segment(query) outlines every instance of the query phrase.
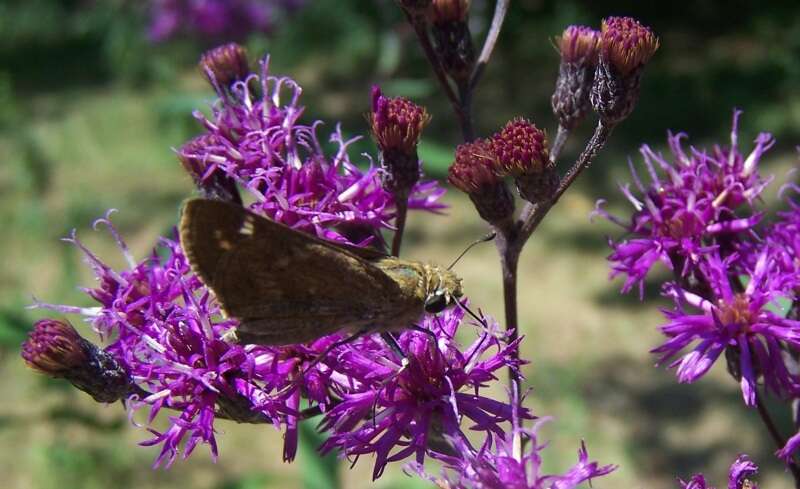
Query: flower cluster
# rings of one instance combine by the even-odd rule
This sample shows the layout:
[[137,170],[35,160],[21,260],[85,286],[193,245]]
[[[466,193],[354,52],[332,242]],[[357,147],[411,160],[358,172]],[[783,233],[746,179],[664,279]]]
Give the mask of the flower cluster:
[[[301,119],[305,108],[298,104],[302,88],[290,78],[270,75],[268,58],[261,62],[259,73],[242,74],[242,67],[248,66],[244,50],[228,45],[213,50],[203,58],[202,65],[219,97],[209,117],[198,111],[195,115],[207,131],[187,143],[178,152],[180,159],[201,188],[215,196],[230,194],[231,182],[235,182],[255,199],[251,209],[298,230],[312,232],[323,238],[357,244],[374,239],[380,229],[392,229],[392,222],[396,215],[396,202],[393,194],[383,186],[379,169],[371,166],[363,170],[350,161],[347,147],[359,138],[345,139],[339,127],[329,137],[337,149],[331,157],[324,153],[316,132],[322,123],[302,124]],[[437,202],[443,191],[434,181],[416,183],[410,190],[408,208],[438,211],[443,206]],[[405,120],[414,115],[419,117],[418,125],[424,124],[425,114],[423,108],[421,114],[401,110],[388,113],[392,118]]]
[[[645,281],[656,263],[661,263],[672,271],[673,279],[663,284],[663,293],[675,306],[662,310],[667,322],[660,327],[667,341],[651,351],[659,356],[659,361],[676,369],[679,382],[694,382],[705,374],[724,353],[730,373],[740,384],[745,404],[754,407],[758,402],[758,385],[784,399],[796,397],[800,391],[800,380],[793,358],[800,349],[800,322],[795,311],[785,306],[796,302],[798,287],[798,206],[790,201],[790,211],[780,213],[778,222],[765,226],[757,203],[770,178],[760,175],[759,164],[763,155],[775,143],[770,134],[759,134],[749,155],[740,152],[738,144],[738,120],[741,112],[735,111],[729,147],[714,146],[710,151],[683,147],[684,134],[670,135],[668,140],[672,158],[658,154],[645,144],[641,151],[650,182],[646,184],[631,165],[636,194],[626,184],[621,191],[633,205],[634,212],[628,221],[606,212],[600,201],[595,212],[625,229],[626,237],[610,243],[612,276],[624,275],[623,293],[638,285],[642,296]],[[790,441],[780,454],[785,458],[792,456],[800,441]]]
[[150,22],[148,35],[153,42],[161,42],[180,35],[185,35],[217,39],[222,39],[236,37],[240,38],[251,32],[269,32],[277,26],[281,18],[303,6],[306,0],[153,0],[149,7]]
[[[132,414],[153,436],[141,444],[161,446],[155,464],[171,465],[179,454],[187,458],[199,444],[207,444],[216,458],[216,424],[219,419],[271,424],[284,433],[284,460],[293,460],[297,449],[298,423],[310,414],[300,408],[304,398],[311,412],[324,413],[322,427],[331,433],[322,450],[336,450],[345,455],[376,454],[374,477],[381,475],[387,463],[412,457],[421,464],[427,456],[442,458],[456,450],[447,440],[466,443],[465,427],[502,441],[511,423],[513,407],[485,396],[482,390],[495,380],[498,369],[519,369],[518,341],[509,341],[492,319],[476,323],[477,339],[464,349],[455,339],[465,315],[461,307],[421,318],[419,328],[395,335],[404,358],[377,337],[363,336],[347,339],[343,334],[327,335],[305,344],[278,346],[231,343],[228,334],[238,323],[224,317],[213,293],[194,272],[179,242],[165,237],[147,259],[136,261],[108,215],[94,224],[107,228],[128,265],[120,271],[108,266],[73,234],[68,240],[81,250],[98,283],[84,292],[97,303],[94,308],[37,303],[37,307],[83,316],[106,343],[103,350],[82,338],[67,323],[43,319],[23,347],[23,358],[31,366],[50,375],[64,377],[105,403],[123,398]],[[240,187],[255,197],[252,210],[298,229],[329,239],[364,245],[392,224],[394,201],[374,169],[361,170],[349,161],[340,130],[333,134],[339,150],[329,158],[315,137],[317,124],[301,125],[300,88],[290,79],[269,76],[265,62],[259,75],[243,73],[247,65],[244,50],[229,44],[206,54],[201,64],[220,97],[209,117],[198,115],[207,132],[184,145],[177,155],[202,192],[238,203]],[[414,207],[436,210],[440,190],[431,183],[415,186]],[[152,422],[160,412],[170,412],[165,430],[156,429]],[[281,103],[283,86],[289,90],[290,103]],[[529,412],[520,408],[518,418],[531,419]],[[410,114],[389,112],[400,118]]]
[[545,133],[528,120],[520,118],[509,121],[501,130],[489,138],[463,144],[457,148],[454,162],[449,170],[449,182],[469,195],[482,217],[490,223],[495,224],[511,217],[514,208],[513,201],[502,178],[514,177],[520,195],[525,199],[532,202],[538,202],[551,196],[558,182],[554,166],[549,157],[548,145]]
[[[520,489],[573,489],[586,482],[591,483],[593,479],[607,475],[618,468],[613,465],[601,465],[589,459],[588,452],[583,442],[578,452],[578,462],[562,474],[542,474],[542,453],[548,443],[539,443],[538,429],[551,419],[549,418],[538,419],[530,429],[522,428],[520,416],[515,412],[513,416],[513,427],[510,434],[503,438],[489,438],[477,449],[465,440],[452,440],[451,444],[456,447],[456,453],[441,458],[444,466],[441,476],[437,477],[426,473],[421,463],[409,463],[407,468],[440,487],[467,489],[499,488]],[[523,440],[528,451],[518,456],[519,445]]]
[[[758,489],[758,485],[750,479],[758,473],[758,467],[744,454],[738,457],[730,467],[728,479],[728,489]],[[715,489],[708,484],[703,474],[694,475],[688,482],[679,480],[682,489]]]

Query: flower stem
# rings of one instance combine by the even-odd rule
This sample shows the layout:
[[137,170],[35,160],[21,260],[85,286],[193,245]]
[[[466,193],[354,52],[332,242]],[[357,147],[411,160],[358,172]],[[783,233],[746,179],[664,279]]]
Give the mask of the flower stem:
[[396,203],[397,213],[395,221],[396,230],[395,230],[392,242],[391,254],[397,258],[399,255],[406,222],[408,206],[408,197],[396,195],[395,197]]
[[490,59],[495,47],[507,13],[510,2],[510,0],[498,0],[496,3],[493,18],[479,57],[477,61],[470,80],[469,86],[472,91],[475,88],[479,81]]
[[[760,417],[767,430],[773,439],[778,449],[782,449],[785,444],[785,441],[777,429],[768,410],[764,404],[758,390],[756,388],[756,406]],[[795,481],[795,487],[800,489],[800,469],[795,462],[787,462],[787,468],[791,471]]]
[[557,161],[571,131],[559,124],[556,136],[551,147],[550,156],[550,160],[555,163]]
[[[508,336],[509,343],[516,341],[519,335],[517,296],[518,262],[522,247],[519,242],[515,227],[512,225],[495,229],[497,233],[496,245],[501,261],[503,293],[504,298],[505,326]],[[521,380],[518,370],[509,367],[509,386],[513,399],[521,399]],[[517,346],[512,353],[514,360],[519,360],[519,349]]]

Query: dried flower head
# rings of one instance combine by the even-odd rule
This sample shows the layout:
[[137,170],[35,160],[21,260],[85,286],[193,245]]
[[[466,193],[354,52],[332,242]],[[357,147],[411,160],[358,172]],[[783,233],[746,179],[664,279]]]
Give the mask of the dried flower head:
[[63,377],[66,373],[83,365],[88,362],[88,354],[86,348],[85,341],[72,326],[69,322],[55,319],[43,319],[36,322],[27,340],[23,343],[21,353],[22,357],[28,366],[40,372],[53,377]]
[[202,56],[199,65],[211,84],[226,89],[232,85],[235,81],[244,80],[250,72],[248,64],[246,49],[242,46],[236,43],[229,43],[217,47],[206,52]]
[[514,200],[505,182],[496,173],[496,159],[487,140],[482,139],[460,145],[456,150],[455,161],[449,169],[448,176],[448,181],[458,189],[468,194],[481,217],[489,223],[498,224],[511,218],[514,211]]

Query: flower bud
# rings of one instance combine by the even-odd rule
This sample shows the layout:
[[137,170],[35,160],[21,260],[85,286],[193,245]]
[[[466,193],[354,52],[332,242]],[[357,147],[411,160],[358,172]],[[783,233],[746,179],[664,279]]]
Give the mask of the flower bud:
[[556,41],[561,58],[556,86],[551,100],[553,112],[557,117],[561,126],[566,129],[572,129],[582,120],[591,108],[589,97],[592,87],[598,59],[600,32],[585,26],[568,26]]
[[218,145],[216,136],[209,134],[204,134],[187,141],[177,152],[178,158],[186,172],[190,175],[203,197],[218,200],[226,201],[241,204],[242,200],[234,180],[220,170],[216,168],[217,159],[224,161],[224,157],[213,154],[214,147]]
[[449,170],[448,181],[454,186],[468,195],[472,201],[482,219],[492,224],[497,225],[511,219],[514,211],[514,200],[506,184],[495,171],[496,159],[487,140],[478,140],[457,146],[455,161]]
[[490,141],[491,150],[495,156],[497,163],[496,171],[502,176],[508,175],[513,176],[521,197],[529,202],[536,203],[549,199],[557,189],[558,179],[554,164],[550,161],[547,141],[544,133],[533,124],[524,118],[518,118],[511,121],[498,133],[493,136]]
[[436,51],[444,69],[458,84],[463,85],[469,82],[475,62],[475,52],[469,27],[467,22],[470,0],[433,0],[430,11],[430,16],[432,23],[432,30]]
[[133,389],[129,376],[123,367],[110,355],[83,338],[79,334],[68,322],[51,319],[44,319],[35,323],[33,330],[22,346],[21,356],[28,366],[51,377],[67,379],[76,387],[91,395],[98,402],[114,402],[128,395]]
[[372,89],[372,111],[368,116],[373,136],[380,149],[385,172],[384,179],[384,186],[393,193],[406,195],[418,180],[420,171],[417,147],[423,128],[430,122],[430,117],[425,108],[415,104],[409,100],[401,97],[392,98],[383,96],[378,86]]
[[428,9],[432,2],[432,0],[396,0],[399,4],[404,10],[410,14],[422,15]]
[[211,84],[216,87],[227,89],[236,81],[245,79],[250,72],[248,65],[247,54],[245,48],[238,44],[234,43],[230,43],[219,46],[204,53],[201,58],[199,65]]
[[617,124],[630,115],[638,99],[642,69],[659,47],[659,40],[651,30],[630,17],[610,17],[602,21],[599,60],[590,97],[593,108],[599,115],[602,121],[608,125]]

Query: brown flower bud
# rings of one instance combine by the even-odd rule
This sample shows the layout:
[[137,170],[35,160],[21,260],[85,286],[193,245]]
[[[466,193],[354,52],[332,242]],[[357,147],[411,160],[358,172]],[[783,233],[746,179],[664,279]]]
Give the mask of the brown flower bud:
[[430,11],[430,17],[433,24],[432,30],[436,51],[444,69],[456,82],[463,85],[470,79],[475,61],[475,51],[467,20],[471,0],[433,0]]
[[372,111],[367,115],[373,136],[381,151],[382,163],[385,170],[384,183],[386,188],[396,194],[405,195],[419,179],[420,172],[417,146],[423,130],[430,120],[430,116],[424,108],[402,97],[384,97],[378,87],[372,87]]
[[448,181],[457,188],[469,196],[481,217],[491,224],[498,225],[511,219],[514,211],[514,200],[506,184],[496,172],[496,159],[487,140],[477,140],[459,146],[456,151],[455,161],[449,170]]
[[536,203],[544,201],[550,198],[556,190],[558,183],[558,178],[554,164],[550,161],[547,140],[545,134],[532,123],[522,118],[518,118],[511,121],[498,133],[493,136],[490,141],[491,149],[495,156],[497,163],[497,173],[502,176],[508,175],[513,176],[521,197],[529,202]]
[[215,167],[214,164],[224,160],[223,156],[215,155],[213,149],[220,144],[213,134],[204,134],[187,141],[177,152],[178,158],[182,166],[191,177],[202,195],[207,198],[226,201],[241,204],[242,200],[238,189],[233,179]]
[[126,396],[134,390],[133,385],[126,371],[115,358],[83,338],[79,334],[68,322],[51,319],[44,319],[37,322],[29,336],[22,346],[21,356],[28,366],[42,373],[55,378],[66,378],[76,387],[91,395],[98,402],[114,402]]
[[250,72],[248,65],[247,54],[245,48],[238,44],[234,43],[224,44],[204,53],[201,58],[199,65],[211,84],[223,89],[228,89],[235,82],[239,80],[244,80]]
[[561,126],[567,129],[572,129],[582,120],[591,108],[589,96],[591,91],[598,59],[598,55],[600,32],[584,26],[568,26],[556,41],[556,45],[559,50],[561,58],[556,86],[551,100],[553,112],[558,118]]

